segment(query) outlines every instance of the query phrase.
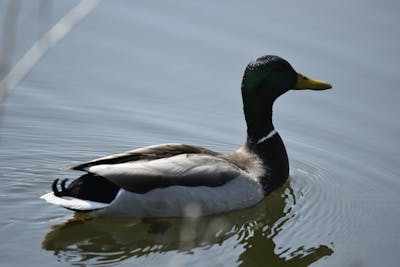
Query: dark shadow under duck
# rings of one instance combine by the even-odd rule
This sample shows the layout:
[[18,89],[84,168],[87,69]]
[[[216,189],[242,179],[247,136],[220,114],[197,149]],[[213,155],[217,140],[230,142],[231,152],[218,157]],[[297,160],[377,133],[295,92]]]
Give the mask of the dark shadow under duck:
[[208,215],[247,207],[258,203],[261,199],[280,186],[287,180],[289,173],[288,157],[282,140],[272,124],[272,107],[275,100],[290,89],[302,89],[323,90],[331,88],[331,85],[322,81],[310,79],[295,71],[287,61],[279,57],[267,55],[250,62],[245,71],[241,87],[244,113],[247,125],[247,139],[243,147],[231,154],[222,154],[197,146],[181,144],[165,144],[147,147],[101,158],[66,168],[66,169],[83,171],[87,173],[66,186],[66,180],[61,181],[61,190],[58,189],[58,179],[53,182],[53,191],[41,197],[51,203],[70,209],[88,213],[93,216],[132,217],[173,217],[188,216],[192,214],[192,209],[196,210],[196,215]]

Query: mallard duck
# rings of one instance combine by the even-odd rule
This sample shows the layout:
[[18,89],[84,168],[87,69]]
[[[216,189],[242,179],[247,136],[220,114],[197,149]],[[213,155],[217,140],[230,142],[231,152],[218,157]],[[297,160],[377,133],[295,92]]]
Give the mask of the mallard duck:
[[56,179],[52,185],[52,192],[45,194],[41,198],[53,204],[78,212],[83,212],[90,216],[101,217],[169,217],[200,216],[231,211],[255,205],[272,191],[285,183],[289,175],[289,165],[286,150],[282,140],[272,123],[272,107],[276,98],[291,89],[299,90],[304,89],[321,90],[330,89],[331,85],[323,81],[311,79],[295,71],[287,61],[277,56],[267,55],[250,62],[245,70],[241,86],[244,113],[247,126],[247,139],[244,145],[236,151],[228,154],[223,154],[198,146],[183,144],[162,144],[138,149],[97,159],[65,168],[69,170],[77,170],[87,172],[66,186],[67,179],[60,181]]

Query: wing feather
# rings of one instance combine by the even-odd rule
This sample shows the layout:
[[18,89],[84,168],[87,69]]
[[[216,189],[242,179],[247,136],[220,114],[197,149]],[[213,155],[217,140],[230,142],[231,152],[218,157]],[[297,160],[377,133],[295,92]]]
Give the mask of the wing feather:
[[66,170],[77,170],[86,171],[103,177],[122,188],[132,192],[142,193],[156,188],[165,187],[173,185],[192,186],[209,186],[213,187],[221,185],[231,180],[240,174],[240,169],[233,163],[222,157],[222,154],[197,146],[182,144],[163,144],[133,150],[100,158],[90,161],[64,168]]
[[149,161],[150,160],[165,158],[181,154],[206,154],[215,156],[220,154],[202,147],[190,145],[182,144],[162,144],[133,150],[96,159],[86,162],[75,165],[69,166],[62,168],[65,170],[83,170],[89,167],[98,165],[107,164],[117,164],[136,161],[145,160]]
[[214,187],[222,185],[241,174],[241,170],[231,163],[223,159],[214,156],[203,154],[181,154],[176,156],[148,161],[135,161],[116,164],[104,164],[86,167],[86,171],[99,175],[107,179],[113,183],[131,192],[146,192],[153,189],[174,185],[191,186],[207,186]]

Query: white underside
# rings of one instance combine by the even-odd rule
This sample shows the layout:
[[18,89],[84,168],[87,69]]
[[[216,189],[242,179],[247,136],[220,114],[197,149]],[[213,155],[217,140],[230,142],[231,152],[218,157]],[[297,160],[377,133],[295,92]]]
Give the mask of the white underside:
[[198,186],[194,187],[182,186],[173,186],[155,189],[143,194],[134,193],[121,189],[114,200],[109,204],[95,202],[68,197],[58,197],[51,193],[45,194],[42,198],[50,203],[74,210],[88,211],[87,215],[101,217],[193,217],[225,212],[237,209],[248,207],[257,204],[263,197],[263,192],[262,187],[258,182],[247,176],[243,175],[236,178],[221,186],[216,187]]

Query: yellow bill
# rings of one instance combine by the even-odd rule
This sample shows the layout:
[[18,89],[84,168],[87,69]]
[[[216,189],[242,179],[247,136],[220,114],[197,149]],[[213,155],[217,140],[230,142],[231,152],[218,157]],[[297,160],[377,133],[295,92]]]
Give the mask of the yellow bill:
[[324,82],[325,81],[311,79],[299,73],[297,73],[297,81],[294,89],[297,90],[309,89],[314,90],[323,90],[332,88],[331,84]]

